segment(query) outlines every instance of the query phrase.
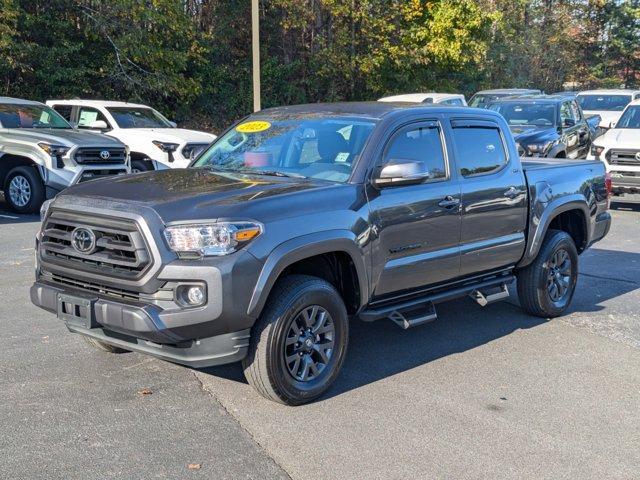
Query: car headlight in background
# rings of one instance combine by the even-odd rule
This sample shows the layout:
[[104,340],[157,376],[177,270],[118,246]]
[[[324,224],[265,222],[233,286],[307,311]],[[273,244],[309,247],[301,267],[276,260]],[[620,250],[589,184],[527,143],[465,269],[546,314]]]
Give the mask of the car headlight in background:
[[532,153],[545,153],[549,151],[554,144],[554,143],[555,142],[551,141],[549,142],[537,144],[531,144],[527,146],[527,149]]
[[217,256],[230,254],[248,243],[262,233],[263,229],[261,224],[249,222],[218,222],[207,224],[189,224],[170,226],[164,230],[164,235],[170,249],[178,253],[190,253],[205,256]]
[[37,145],[49,155],[56,160],[56,168],[64,168],[64,163],[62,158],[71,148],[63,145],[52,144],[45,142],[41,142]]
[[597,146],[592,144],[591,149],[591,154],[596,157],[600,157],[603,151],[604,151],[604,147],[600,146]]
[[152,143],[161,150],[166,153],[171,153],[176,151],[176,150],[179,146],[179,144],[167,142],[155,141],[156,140],[152,141]]

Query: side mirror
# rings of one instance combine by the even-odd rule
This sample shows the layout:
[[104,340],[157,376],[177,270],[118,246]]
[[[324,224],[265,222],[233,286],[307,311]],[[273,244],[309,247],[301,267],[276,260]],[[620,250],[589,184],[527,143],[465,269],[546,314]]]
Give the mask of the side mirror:
[[169,124],[174,128],[178,127],[177,126],[177,123],[173,121],[169,121]]
[[569,118],[565,118],[567,119],[564,119],[563,126],[566,127],[571,127],[575,126],[576,123],[575,120]]
[[89,126],[89,128],[93,129],[102,130],[106,130],[109,128],[108,127],[107,123],[103,120],[94,120]]
[[419,162],[406,160],[392,160],[384,166],[373,180],[374,185],[379,187],[401,185],[418,184],[431,177],[423,162]]
[[611,129],[615,128],[615,127],[617,123],[618,122],[613,121],[611,123],[610,121],[609,128]]

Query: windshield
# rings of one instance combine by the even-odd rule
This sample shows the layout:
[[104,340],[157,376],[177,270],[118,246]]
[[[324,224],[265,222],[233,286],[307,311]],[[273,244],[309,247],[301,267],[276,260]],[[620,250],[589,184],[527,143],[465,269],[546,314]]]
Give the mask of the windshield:
[[356,161],[375,124],[372,120],[340,117],[309,118],[285,119],[251,118],[243,122],[228,132],[207,149],[194,163],[195,167],[208,167],[226,171],[314,178],[338,182],[346,182],[350,176]]
[[552,104],[518,103],[491,104],[488,108],[501,114],[510,126],[524,126],[547,127],[553,127],[556,123],[556,106]]
[[479,108],[486,108],[488,104],[502,97],[508,95],[494,94],[475,94],[471,99],[468,106]]
[[632,98],[631,95],[578,95],[577,99],[582,109],[589,111],[623,111],[625,107],[629,104]]
[[70,125],[65,119],[52,109],[44,105],[20,104],[0,104],[0,125],[4,128],[43,128],[66,129],[72,129]]
[[640,129],[640,105],[638,106],[631,106],[627,108],[614,128]]
[[107,109],[111,114],[119,127],[124,129],[129,128],[173,128],[172,124],[158,112],[150,108],[136,107],[108,107]]

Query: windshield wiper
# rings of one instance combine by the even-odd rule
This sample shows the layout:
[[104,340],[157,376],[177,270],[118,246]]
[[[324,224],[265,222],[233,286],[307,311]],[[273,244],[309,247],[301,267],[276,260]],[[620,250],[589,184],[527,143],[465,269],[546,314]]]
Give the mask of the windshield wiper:
[[305,176],[300,174],[289,172],[285,172],[273,170],[258,170],[254,171],[248,171],[242,173],[247,173],[259,175],[272,176],[280,177],[297,178],[306,178]]

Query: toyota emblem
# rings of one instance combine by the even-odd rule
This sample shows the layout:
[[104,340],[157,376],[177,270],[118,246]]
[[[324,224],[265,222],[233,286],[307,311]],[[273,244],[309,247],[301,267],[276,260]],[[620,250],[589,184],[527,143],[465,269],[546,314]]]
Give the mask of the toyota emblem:
[[96,237],[94,233],[90,230],[83,227],[79,227],[73,230],[71,242],[73,247],[77,252],[85,254],[90,254],[94,252],[96,247]]
[[100,153],[100,158],[104,160],[108,160],[110,157],[110,152],[107,150],[102,150]]
[[635,159],[639,161],[640,161],[640,151],[635,154]]

